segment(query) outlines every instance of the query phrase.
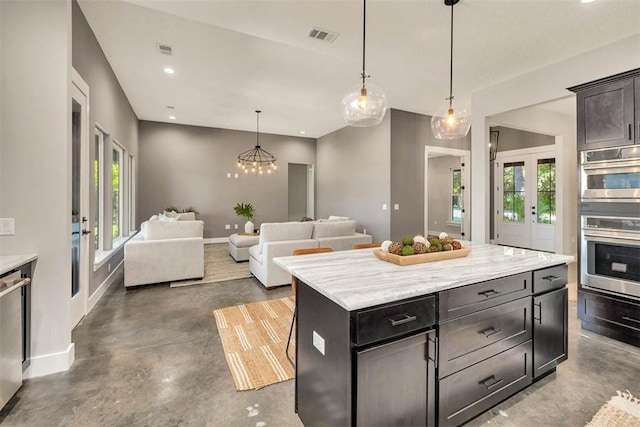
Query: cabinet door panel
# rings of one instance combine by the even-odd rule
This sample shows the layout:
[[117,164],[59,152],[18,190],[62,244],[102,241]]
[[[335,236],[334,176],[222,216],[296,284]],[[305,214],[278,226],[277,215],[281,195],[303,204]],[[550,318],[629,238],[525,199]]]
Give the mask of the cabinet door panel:
[[356,426],[424,426],[427,422],[427,381],[435,381],[434,377],[428,379],[427,334],[422,334],[357,352],[357,403]]
[[533,334],[534,346],[533,363],[534,367],[533,372],[534,378],[554,369],[560,363],[568,358],[568,325],[567,288],[558,290],[534,297],[533,302]]
[[578,93],[577,102],[578,126],[578,146],[579,150],[610,147],[633,144],[634,104],[634,83],[632,78],[591,88]]

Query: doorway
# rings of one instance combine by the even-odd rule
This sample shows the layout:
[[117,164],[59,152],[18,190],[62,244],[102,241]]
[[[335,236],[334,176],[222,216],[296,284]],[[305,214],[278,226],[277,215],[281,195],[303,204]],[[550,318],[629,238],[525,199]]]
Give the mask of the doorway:
[[315,184],[314,175],[314,165],[289,163],[288,166],[288,221],[299,221],[304,217],[314,219],[314,202],[315,198],[314,193]]
[[469,239],[470,233],[470,192],[466,190],[470,179],[469,165],[470,151],[464,150],[433,146],[425,146],[424,191],[424,229],[426,234],[435,235],[444,232],[457,239]]
[[495,168],[495,199],[496,211],[495,215],[496,235],[499,244],[544,251],[555,252],[557,212],[557,199],[556,178],[557,174],[555,149],[546,148],[542,150],[519,150],[500,152],[496,155]]
[[88,301],[90,264],[89,247],[90,242],[88,226],[89,208],[89,87],[74,69],[73,71],[71,90],[71,97],[72,173],[72,196],[71,217],[72,228],[71,245],[72,260],[71,291],[71,328],[75,327],[86,314]]

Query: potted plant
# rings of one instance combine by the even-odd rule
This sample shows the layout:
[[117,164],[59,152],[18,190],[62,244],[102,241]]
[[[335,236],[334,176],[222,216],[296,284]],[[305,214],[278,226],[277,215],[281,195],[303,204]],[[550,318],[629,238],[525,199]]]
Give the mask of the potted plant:
[[245,233],[252,234],[254,231],[254,225],[251,220],[254,215],[254,209],[253,204],[240,202],[234,206],[234,212],[239,216],[247,219],[245,226]]

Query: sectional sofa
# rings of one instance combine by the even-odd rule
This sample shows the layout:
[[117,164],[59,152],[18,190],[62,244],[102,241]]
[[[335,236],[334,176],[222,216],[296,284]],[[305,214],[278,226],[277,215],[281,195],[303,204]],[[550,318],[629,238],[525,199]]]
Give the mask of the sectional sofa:
[[352,220],[336,219],[338,220],[323,220],[304,222],[263,223],[260,228],[259,243],[250,248],[249,266],[251,272],[265,287],[269,288],[289,284],[291,280],[291,275],[273,263],[274,257],[290,256],[295,249],[302,249],[324,247],[329,247],[336,251],[352,249],[355,244],[372,243],[372,236],[356,232],[356,221]]

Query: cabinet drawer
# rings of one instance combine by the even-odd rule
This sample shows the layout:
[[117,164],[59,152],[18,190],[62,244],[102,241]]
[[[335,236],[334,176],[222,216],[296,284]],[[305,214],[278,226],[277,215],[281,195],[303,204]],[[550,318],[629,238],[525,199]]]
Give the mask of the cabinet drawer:
[[359,311],[354,314],[352,319],[355,330],[353,335],[356,345],[360,346],[398,336],[434,325],[435,321],[435,295],[431,295],[419,299],[386,305],[367,310]]
[[578,310],[579,318],[585,321],[597,324],[626,336],[627,337],[616,337],[636,346],[640,346],[640,303],[636,304],[615,298],[594,293],[580,291],[578,301]]
[[531,308],[531,297],[526,297],[491,308],[441,324],[439,332],[440,340],[439,353],[439,377],[443,378],[453,373],[531,339],[532,335]]
[[531,371],[531,340],[439,381],[439,426],[457,426],[485,411],[530,384],[532,380]]
[[526,272],[515,275],[470,285],[441,292],[439,295],[439,319],[441,322],[472,313],[487,308],[530,295],[531,291],[531,272]]
[[568,283],[568,267],[564,265],[557,266],[534,271],[533,274],[533,293],[536,294],[560,288],[564,286]]

